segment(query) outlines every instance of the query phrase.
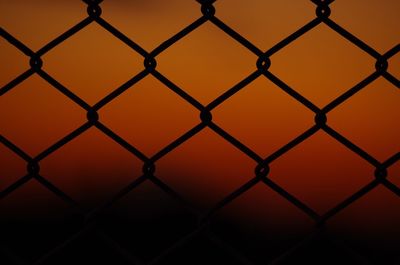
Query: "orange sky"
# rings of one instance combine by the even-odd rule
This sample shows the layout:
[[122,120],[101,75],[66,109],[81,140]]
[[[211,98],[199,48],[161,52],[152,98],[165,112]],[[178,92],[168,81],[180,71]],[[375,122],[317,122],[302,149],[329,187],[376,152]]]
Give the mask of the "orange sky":
[[[375,60],[324,25],[320,25],[271,57],[271,72],[321,108],[375,71]],[[319,132],[271,164],[270,178],[321,214],[372,180],[374,168],[323,132]],[[157,69],[178,86],[205,105],[256,70],[255,64],[257,57],[208,22],[157,57]],[[143,69],[143,58],[99,26],[93,23],[43,56],[44,70],[91,105],[95,103]],[[266,157],[313,125],[314,114],[264,77],[260,77],[213,111],[213,121],[261,156]],[[256,164],[208,128],[157,162],[157,176],[201,208],[209,207],[253,177]],[[90,206],[110,196],[141,174],[141,162],[98,131],[93,128],[41,162],[41,174],[79,201]],[[149,157],[200,122],[198,111],[154,78],[149,75],[99,111],[100,121]],[[0,98],[0,133],[31,155],[35,156],[86,121],[86,112],[35,74]],[[398,89],[382,77],[327,115],[329,125],[382,162],[400,150],[399,97]],[[315,17],[315,6],[309,1],[258,1],[220,0],[215,5],[218,17],[261,49],[266,50]],[[102,17],[149,51],[202,15],[199,4],[194,1],[175,0],[127,1],[102,2]],[[0,5],[0,26],[35,51],[81,20],[86,17],[85,5],[79,1],[41,1],[1,0]],[[400,2],[395,0],[379,1],[339,0],[332,4],[332,19],[382,54],[400,43],[399,18]],[[259,217],[248,206],[257,201],[261,207],[282,207],[278,220],[289,220],[301,213],[267,188],[257,186],[248,196],[231,205],[237,211],[242,211],[254,221]],[[29,68],[29,59],[1,38],[0,86],[4,85]],[[337,218],[336,224],[348,224],[350,218],[357,225],[357,216],[380,212],[382,206],[399,210],[400,205],[386,189],[380,187],[372,197],[376,199],[365,214],[363,199]],[[25,162],[0,145],[0,189],[4,188],[25,174]],[[400,78],[400,54],[389,59],[389,73]],[[398,164],[389,170],[389,179],[400,185],[400,168]],[[35,198],[40,201],[43,190],[30,182],[24,190],[34,190]],[[383,218],[367,227],[376,227],[390,218]],[[24,192],[20,191],[10,197],[23,198]]]

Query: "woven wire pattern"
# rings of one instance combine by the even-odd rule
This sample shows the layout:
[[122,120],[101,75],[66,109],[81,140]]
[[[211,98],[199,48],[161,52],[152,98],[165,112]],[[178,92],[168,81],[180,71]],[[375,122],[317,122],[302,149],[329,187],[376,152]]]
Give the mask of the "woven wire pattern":
[[[134,190],[144,182],[149,181],[190,210],[199,221],[196,229],[167,249],[147,264],[155,264],[177,246],[184,244],[192,237],[206,229],[217,212],[259,183],[263,183],[306,214],[315,222],[315,233],[320,233],[328,220],[378,186],[383,186],[400,197],[400,188],[387,179],[387,170],[400,160],[400,151],[383,161],[379,161],[328,125],[327,114],[380,77],[384,78],[396,87],[400,88],[400,81],[388,71],[388,60],[400,52],[400,43],[382,54],[330,19],[330,4],[335,0],[311,0],[315,4],[316,14],[315,18],[264,52],[217,17],[213,4],[216,0],[197,0],[202,15],[179,32],[163,42],[152,51],[147,51],[108,22],[102,18],[101,0],[85,0],[88,16],[80,22],[38,50],[33,51],[5,30],[0,28],[1,37],[25,54],[30,60],[30,69],[23,73],[0,89],[1,97],[32,75],[39,76],[87,112],[87,121],[79,127],[34,157],[30,155],[0,134],[0,143],[26,161],[27,173],[17,181],[0,192],[0,199],[3,199],[30,181],[35,180],[70,205],[80,207],[75,200],[40,174],[40,162],[89,129],[96,128],[143,162],[143,175],[123,188],[109,201],[89,212],[81,212],[84,222],[83,229],[61,244],[33,264],[41,264],[57,249],[61,248],[77,235],[84,232],[85,228],[91,226],[102,211]],[[317,212],[273,181],[268,177],[270,164],[287,152],[321,130],[376,168],[374,173],[375,179],[322,215]],[[313,29],[323,23],[343,38],[353,44],[376,60],[375,70],[354,86],[322,108],[318,107],[268,70],[271,65],[270,57]],[[205,128],[209,128],[258,164],[253,173],[248,173],[251,178],[245,185],[239,187],[204,214],[199,212],[169,185],[157,177],[156,169],[157,161],[197,134]],[[144,64],[143,70],[92,106],[59,82],[42,69],[42,57],[60,44],[92,23],[99,25],[143,57]],[[211,23],[259,58],[254,63],[254,72],[205,106],[157,70],[157,56],[207,22]],[[266,78],[315,114],[314,125],[267,157],[262,157],[213,122],[212,112],[227,100],[259,77]],[[99,110],[150,74],[168,88],[190,104],[199,111],[199,123],[155,154],[149,157],[103,124],[98,114]],[[228,249],[233,257],[243,264],[254,264],[236,250],[232,250],[228,243],[217,239],[216,235],[208,234],[211,239],[217,241],[221,248]],[[131,264],[143,264],[130,257]],[[278,257],[272,264],[279,264],[282,257]],[[105,235],[104,240],[113,240]]]

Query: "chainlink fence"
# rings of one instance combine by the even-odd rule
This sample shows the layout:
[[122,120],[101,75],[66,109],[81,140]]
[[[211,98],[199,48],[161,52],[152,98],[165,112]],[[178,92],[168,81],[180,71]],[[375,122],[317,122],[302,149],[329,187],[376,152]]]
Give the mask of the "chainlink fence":
[[[0,134],[0,142],[27,162],[27,174],[5,189],[0,192],[0,199],[3,199],[31,180],[35,180],[67,203],[77,207],[77,202],[40,174],[40,162],[93,126],[116,142],[143,162],[143,175],[122,189],[108,202],[92,211],[82,212],[83,228],[34,263],[41,264],[52,255],[69,244],[73,244],[73,239],[94,223],[102,211],[129,193],[146,181],[150,181],[174,199],[188,207],[198,220],[197,228],[173,244],[147,264],[155,264],[170,252],[206,229],[217,212],[257,184],[262,183],[268,186],[315,221],[315,234],[321,233],[326,222],[333,216],[378,186],[383,186],[400,197],[400,188],[387,179],[387,169],[400,160],[400,151],[384,161],[380,161],[346,138],[328,125],[327,114],[381,76],[399,89],[400,81],[388,71],[388,60],[400,51],[400,43],[382,54],[330,19],[330,4],[335,0],[312,0],[316,9],[316,17],[305,25],[282,40],[266,51],[261,50],[218,18],[213,4],[216,0],[198,0],[201,16],[179,32],[163,42],[152,51],[147,51],[101,17],[101,0],[83,0],[87,5],[87,17],[83,20],[35,52],[0,27],[0,36],[10,43],[30,58],[30,69],[23,73],[0,89],[0,95],[4,95],[32,75],[38,75],[87,112],[87,122],[46,149],[34,158]],[[269,164],[320,130],[325,132],[337,141],[375,167],[374,180],[369,183],[325,213],[321,215],[274,182],[269,177]],[[324,24],[376,60],[375,69],[370,75],[322,108],[318,107],[269,71],[271,64],[270,57],[283,49],[298,38],[312,30],[319,24]],[[205,214],[200,214],[173,189],[156,176],[156,162],[205,128],[210,129],[252,159],[258,164],[251,179],[217,204]],[[87,103],[64,86],[43,70],[41,57],[91,23],[96,23],[143,57],[145,66],[142,71],[92,106]],[[207,22],[210,22],[259,58],[254,64],[254,72],[205,106],[171,81],[157,70],[157,56]],[[303,133],[267,157],[261,157],[249,148],[213,122],[212,111],[256,79],[262,76],[273,82],[281,89],[315,114],[314,125]],[[97,112],[102,108],[148,75],[153,76],[199,111],[199,123],[151,157],[145,155],[103,124]],[[211,233],[207,235],[213,240],[218,241],[218,246],[228,252],[240,264],[255,264],[231,246]],[[289,254],[306,242],[301,242],[274,260],[271,264],[281,264]],[[144,264],[130,257],[130,264]],[[23,263],[18,259],[14,258],[15,265]],[[121,255],[129,255],[126,251],[120,250]],[[105,236],[101,239],[112,241],[113,239]],[[119,246],[111,244],[114,248]]]

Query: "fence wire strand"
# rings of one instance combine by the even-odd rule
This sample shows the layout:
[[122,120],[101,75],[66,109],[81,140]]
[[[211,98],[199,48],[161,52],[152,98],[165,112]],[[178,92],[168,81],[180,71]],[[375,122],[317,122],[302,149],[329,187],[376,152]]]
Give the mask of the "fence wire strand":
[[[33,158],[5,137],[0,134],[0,142],[27,163],[27,174],[0,192],[0,199],[3,199],[30,181],[36,181],[71,206],[80,206],[71,197],[40,174],[40,162],[91,128],[97,129],[143,162],[143,175],[120,190],[108,201],[93,210],[87,211],[80,210],[80,214],[84,217],[84,224],[81,230],[41,257],[34,264],[41,264],[78,238],[82,234],[87,232],[103,211],[147,181],[151,182],[166,194],[183,205],[199,220],[197,228],[177,241],[148,262],[144,262],[127,251],[102,231],[97,231],[99,238],[105,242],[133,264],[156,264],[168,254],[187,242],[197,234],[206,231],[210,239],[216,246],[242,264],[255,264],[237,250],[208,230],[209,225],[216,213],[259,183],[267,186],[315,221],[315,231],[297,245],[293,246],[280,256],[275,258],[270,264],[279,264],[296,249],[305,244],[325,229],[325,225],[328,220],[377,187],[382,186],[400,197],[400,188],[386,178],[388,169],[400,160],[400,151],[381,162],[328,125],[328,114],[333,110],[380,77],[384,78],[396,88],[400,88],[400,81],[388,71],[389,59],[400,52],[400,44],[381,54],[330,18],[332,0],[311,0],[315,5],[316,17],[312,20],[264,52],[216,16],[216,10],[212,0],[197,0],[202,15],[180,31],[163,42],[152,51],[147,51],[108,22],[102,17],[101,0],[85,0],[88,16],[80,22],[51,41],[35,52],[4,29],[0,27],[0,36],[24,54],[30,59],[29,68],[0,89],[1,97],[33,75],[37,75],[87,112],[87,121],[83,124],[41,152]],[[268,178],[270,163],[314,135],[317,131],[323,131],[370,164],[375,168],[375,172],[371,172],[375,179],[322,215],[318,214],[309,206]],[[271,62],[270,57],[312,30],[320,24],[325,24],[332,30],[376,60],[375,70],[354,86],[322,108],[318,107],[270,71]],[[157,161],[174,150],[206,128],[210,129],[258,164],[253,174],[249,174],[249,181],[238,187],[214,206],[206,214],[200,212],[171,187],[156,176]],[[92,23],[97,24],[143,57],[143,70],[114,90],[92,106],[70,90],[42,69],[42,61],[41,57]],[[206,23],[211,23],[258,58],[254,63],[254,71],[234,86],[205,106],[157,70],[157,57],[179,41]],[[271,154],[264,158],[248,147],[219,126],[213,121],[212,112],[235,94],[244,89],[258,78],[266,78],[275,84],[283,91],[315,114],[314,126],[305,131]],[[98,111],[149,75],[152,75],[169,89],[199,111],[199,123],[151,157],[147,156],[101,122]],[[15,256],[5,247],[1,247],[1,251],[8,253],[16,264],[29,264],[20,258]],[[363,264],[369,264],[364,259]]]

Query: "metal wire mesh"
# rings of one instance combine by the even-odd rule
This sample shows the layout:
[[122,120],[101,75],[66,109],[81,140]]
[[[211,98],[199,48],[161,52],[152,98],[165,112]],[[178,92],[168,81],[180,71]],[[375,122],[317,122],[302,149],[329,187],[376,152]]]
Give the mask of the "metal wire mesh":
[[[316,17],[305,25],[265,51],[259,49],[244,37],[226,24],[215,15],[214,0],[198,0],[202,15],[175,35],[163,42],[153,50],[148,52],[101,17],[101,0],[86,0],[88,17],[83,20],[38,50],[32,50],[0,27],[0,36],[30,58],[30,69],[23,73],[0,89],[0,95],[4,95],[25,80],[33,75],[39,76],[87,112],[87,121],[79,127],[34,157],[29,156],[26,152],[0,134],[0,142],[27,162],[27,174],[5,189],[0,192],[0,199],[3,199],[31,180],[35,180],[66,202],[75,206],[79,206],[76,201],[40,174],[40,162],[89,129],[94,127],[116,142],[143,162],[143,175],[119,191],[113,198],[103,205],[89,212],[81,212],[84,222],[82,229],[34,263],[39,265],[50,256],[72,242],[74,237],[84,232],[87,227],[91,226],[102,211],[122,198],[146,181],[152,182],[167,194],[187,207],[198,219],[198,227],[152,260],[149,264],[155,264],[176,247],[185,243],[192,237],[206,229],[217,212],[257,184],[264,183],[315,221],[316,233],[320,233],[329,219],[377,187],[381,185],[400,197],[400,188],[387,179],[387,169],[400,160],[400,151],[384,161],[380,161],[346,138],[328,124],[327,114],[381,76],[398,88],[400,84],[399,80],[388,72],[388,60],[400,51],[400,44],[381,54],[338,24],[330,18],[330,5],[334,0],[312,0],[316,8]],[[324,24],[376,60],[375,69],[370,75],[322,108],[318,107],[268,70],[271,65],[270,57],[283,49],[298,38],[312,30],[319,24]],[[321,130],[375,167],[374,180],[369,183],[322,215],[318,213],[269,178],[269,164],[279,158],[284,154],[313,135]],[[156,162],[205,128],[209,128],[256,162],[258,166],[254,169],[253,177],[244,185],[238,188],[213,207],[205,214],[200,214],[173,189],[156,176]],[[57,46],[92,23],[97,23],[144,58],[144,66],[143,70],[92,106],[64,86],[42,69],[42,56],[49,52]],[[254,72],[205,106],[171,81],[157,70],[157,56],[207,22],[210,22],[259,58],[254,64]],[[289,95],[315,114],[314,125],[275,152],[266,157],[261,157],[256,153],[213,122],[212,112],[228,99],[259,77],[267,78]],[[199,123],[150,158],[103,124],[98,114],[99,110],[144,78],[149,75],[153,76],[199,111]],[[219,239],[215,235],[209,234],[210,238],[223,248],[242,264],[254,264],[232,248],[227,243]],[[292,247],[288,252],[275,260],[273,264],[278,264],[285,255],[293,251]],[[101,240],[112,242],[110,238],[104,235]],[[141,263],[129,257],[132,264],[141,264]],[[17,265],[19,259],[14,259]]]

